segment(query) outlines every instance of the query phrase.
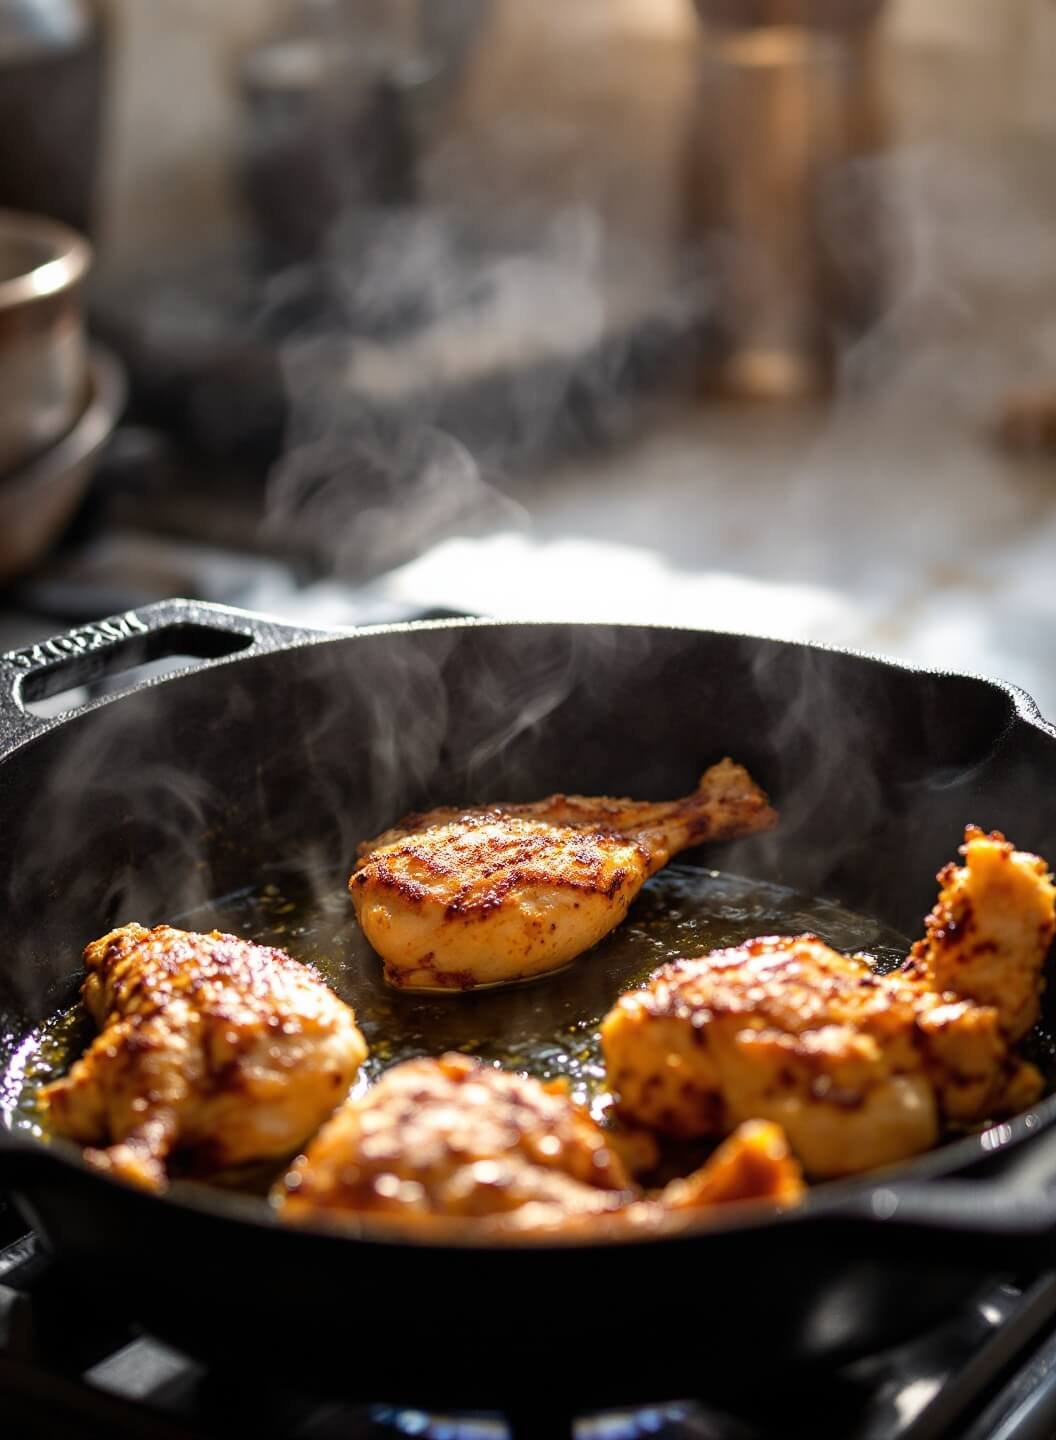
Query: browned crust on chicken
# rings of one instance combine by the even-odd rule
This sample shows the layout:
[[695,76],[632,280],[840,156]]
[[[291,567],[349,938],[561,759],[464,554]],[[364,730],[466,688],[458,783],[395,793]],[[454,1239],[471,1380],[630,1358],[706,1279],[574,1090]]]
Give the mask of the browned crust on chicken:
[[131,923],[87,946],[82,997],[101,1032],[65,1077],[45,1088],[40,1097],[56,1132],[97,1148],[86,1153],[94,1163],[148,1188],[164,1187],[168,1156],[177,1152],[198,1171],[286,1156],[304,1141],[344,1097],[367,1049],[352,1012],[312,971],[283,952],[217,932],[196,934],[161,925],[151,930]]
[[806,1170],[818,1176],[847,1174],[919,1153],[937,1140],[942,1123],[971,1124],[1022,1109],[1041,1095],[1042,1077],[1013,1048],[1026,1018],[1036,1015],[1042,970],[1056,918],[1056,892],[1042,860],[1013,850],[1002,837],[968,827],[963,868],[948,866],[940,873],[941,895],[927,923],[927,934],[900,971],[879,976],[862,957],[840,955],[813,936],[772,936],[660,968],[645,988],[622,996],[602,1024],[603,1053],[622,1114],[637,1123],[682,1136],[722,1134],[741,1121],[758,1116],[781,1123]]
[[276,1197],[286,1220],[329,1214],[384,1214],[423,1226],[438,1217],[469,1217],[517,1225],[544,1225],[570,1214],[610,1212],[626,1201],[634,1187],[624,1165],[589,1115],[559,1093],[551,1093],[537,1081],[503,1071],[457,1054],[406,1062],[388,1071],[364,1097],[348,1101],[291,1168]]
[[807,1191],[800,1166],[792,1154],[786,1136],[780,1126],[769,1121],[753,1120],[744,1123],[718,1147],[707,1163],[687,1177],[671,1181],[659,1195],[660,1202],[667,1210],[681,1210],[758,1201],[765,1201],[785,1207],[798,1203]]
[[511,981],[558,968],[591,946],[621,922],[641,885],[678,851],[706,839],[728,839],[769,828],[777,819],[765,796],[743,768],[726,759],[705,773],[696,792],[677,801],[660,803],[558,795],[539,802],[461,810],[441,809],[414,815],[364,845],[348,885],[365,935],[384,960],[386,979],[400,987],[462,989]]
[[[483,919],[500,908],[518,887],[540,885],[613,898],[630,875],[648,867],[650,857],[644,846],[632,843],[632,865],[622,867],[618,862],[628,849],[626,837],[594,828],[587,833],[493,810],[463,814],[457,823],[418,840],[418,831],[374,854],[373,863],[361,861],[349,883],[351,887],[368,885],[395,893],[403,901],[415,905],[428,901],[438,887],[451,894],[444,907],[445,919]],[[551,863],[556,839],[565,842],[565,864],[559,869]],[[615,856],[615,867],[606,861]]]
[[657,823],[667,825],[682,818],[688,826],[692,844],[711,837],[715,833],[737,829],[749,834],[773,828],[778,818],[767,797],[744,767],[727,757],[710,767],[702,776],[698,790],[673,802],[644,802],[625,797],[586,796],[558,793],[532,802],[500,802],[478,807],[438,807],[425,811],[411,812],[379,835],[356,846],[360,861],[375,851],[419,833],[458,822],[511,817],[602,833],[623,834]]
[[1012,1043],[1022,1038],[1037,1020],[1044,984],[1041,968],[1056,932],[1056,890],[1044,859],[1015,849],[998,830],[988,833],[975,826],[967,826],[961,852],[967,863],[960,867],[952,862],[939,871],[940,897],[925,922],[925,936],[914,945],[902,969],[907,976],[919,979],[934,990],[947,991],[996,1008],[1005,1034]]
[[665,1214],[749,1201],[794,1204],[803,1193],[802,1176],[777,1125],[755,1124],[742,1127],[697,1172],[647,1199],[635,1184],[611,1137],[568,1097],[565,1085],[549,1085],[454,1054],[402,1063],[386,1073],[368,1094],[347,1101],[293,1166],[272,1197],[283,1219],[295,1222],[381,1218],[431,1234],[468,1219],[483,1233],[587,1232],[600,1225],[647,1227],[660,1223]]

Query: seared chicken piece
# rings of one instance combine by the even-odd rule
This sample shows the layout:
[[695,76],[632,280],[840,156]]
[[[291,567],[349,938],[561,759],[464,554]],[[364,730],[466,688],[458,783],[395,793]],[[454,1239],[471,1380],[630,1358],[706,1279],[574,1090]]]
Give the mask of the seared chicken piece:
[[806,1191],[801,1170],[790,1150],[787,1138],[779,1125],[767,1121],[753,1120],[744,1123],[722,1143],[704,1165],[687,1177],[670,1182],[657,1198],[666,1210],[682,1210],[749,1201],[767,1201],[785,1207],[797,1203]]
[[496,1069],[457,1053],[439,1058],[408,1061],[393,1068],[363,1097],[348,1100],[291,1168],[273,1196],[284,1220],[377,1215],[423,1228],[454,1218],[473,1217],[490,1230],[521,1232],[583,1226],[616,1215],[641,1223],[654,1219],[657,1209],[686,1209],[750,1199],[792,1203],[803,1192],[801,1178],[778,1126],[743,1126],[697,1174],[671,1184],[654,1201],[644,1201],[606,1133],[558,1087]]
[[551,1093],[537,1081],[502,1071],[454,1053],[435,1059],[411,1060],[390,1069],[364,1097],[348,1100],[295,1163],[279,1189],[281,1214],[294,1220],[315,1215],[375,1213],[426,1225],[437,1217],[472,1216],[543,1226],[577,1213],[602,1214],[622,1206],[634,1193],[631,1177],[595,1122],[562,1093]]
[[43,1090],[41,1097],[56,1131],[83,1144],[108,1148],[85,1152],[95,1164],[146,1188],[164,1188],[168,1156],[178,1151],[206,1170],[286,1156],[304,1142],[343,1099],[368,1050],[352,1013],[313,972],[284,953],[219,933],[193,934],[162,925],[151,930],[131,923],[87,945],[82,997],[101,1032],[66,1076]]
[[770,828],[778,818],[745,770],[727,759],[707,770],[694,794],[678,801],[657,804],[618,799],[558,795],[532,804],[509,804],[462,811],[443,809],[413,816],[359,848],[361,856],[348,884],[364,934],[385,961],[385,976],[393,985],[417,989],[466,989],[517,980],[557,969],[596,943],[622,921],[643,883],[681,850],[707,840],[727,840]]
[[1017,850],[998,833],[988,835],[975,826],[966,828],[965,866],[947,865],[939,875],[940,898],[925,923],[926,936],[915,944],[902,970],[907,975],[921,980],[934,990],[951,992],[997,1009],[1003,1033],[1012,1041],[1019,1041],[1037,1021],[1041,994],[1040,967],[1054,934],[1054,889],[1044,859]]
[[1035,1015],[1042,969],[1056,921],[1056,893],[1043,861],[1015,851],[1000,837],[969,828],[963,850],[968,864],[940,872],[941,893],[922,940],[898,972],[878,976],[864,958],[842,956],[812,936],[762,937],[735,948],[661,967],[644,989],[623,995],[602,1025],[602,1049],[621,1115],[680,1137],[722,1134],[750,1116],[779,1122],[807,1172],[819,1177],[852,1173],[922,1152],[937,1140],[942,1122],[970,1123],[1021,1109],[1037,1100],[1043,1084],[1037,1070],[1013,1053],[1027,1018]]

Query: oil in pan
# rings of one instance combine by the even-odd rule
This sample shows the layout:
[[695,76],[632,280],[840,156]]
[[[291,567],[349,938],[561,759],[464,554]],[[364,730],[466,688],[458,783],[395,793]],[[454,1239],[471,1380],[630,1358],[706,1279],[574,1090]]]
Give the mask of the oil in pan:
[[[356,1086],[368,1083],[389,1067],[412,1057],[458,1050],[547,1080],[566,1077],[572,1095],[602,1119],[608,1104],[597,1026],[620,992],[642,983],[659,965],[766,934],[815,933],[839,950],[867,953],[882,970],[902,960],[909,942],[897,933],[832,902],[809,897],[772,884],[676,863],[647,883],[621,926],[563,971],[523,984],[469,993],[404,993],[384,983],[381,962],[358,930],[342,875],[300,877],[240,891],[192,912],[166,919],[188,930],[217,929],[284,950],[318,969],[340,996],[353,1006],[371,1053]],[[0,1100],[17,1127],[44,1133],[36,1099],[39,1089],[65,1071],[89,1040],[93,1027],[78,1003],[25,1038]]]

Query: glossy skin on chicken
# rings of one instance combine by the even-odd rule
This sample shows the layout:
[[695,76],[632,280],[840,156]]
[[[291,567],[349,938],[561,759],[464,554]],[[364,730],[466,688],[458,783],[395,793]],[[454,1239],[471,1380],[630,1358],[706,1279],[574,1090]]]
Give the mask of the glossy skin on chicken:
[[951,991],[997,1009],[1004,1034],[1013,1042],[1022,1039],[1038,1019],[1042,985],[1039,980],[1040,962],[1054,938],[1054,891],[1044,859],[1018,851],[998,834],[988,835],[976,827],[967,827],[963,852],[968,862],[960,868],[951,862],[938,876],[941,888],[938,902],[925,922],[926,936],[915,944],[902,970],[937,991]]
[[283,953],[216,932],[198,935],[162,925],[150,930],[132,923],[110,933],[86,947],[83,1000],[101,1032],[67,1075],[41,1092],[55,1131],[93,1148],[85,1153],[94,1164],[148,1189],[164,1188],[168,1156],[178,1151],[197,1170],[215,1170],[289,1155],[310,1136],[344,1098],[368,1050],[351,1011],[310,969]]
[[791,1152],[786,1135],[778,1124],[766,1121],[752,1120],[743,1123],[721,1144],[704,1165],[688,1176],[670,1182],[656,1198],[665,1211],[686,1210],[753,1201],[764,1201],[784,1207],[796,1204],[807,1191],[801,1169]]
[[539,1082],[484,1065],[457,1053],[439,1058],[407,1061],[387,1071],[365,1096],[347,1101],[293,1166],[279,1192],[282,1216],[291,1220],[319,1214],[381,1214],[423,1224],[437,1217],[515,1218],[520,1223],[544,1225],[569,1215],[610,1213],[628,1200],[634,1187],[629,1173],[592,1118],[560,1093],[549,1093]]
[[661,1213],[754,1199],[793,1204],[803,1190],[800,1173],[777,1126],[758,1123],[741,1129],[693,1176],[672,1183],[653,1200],[644,1201],[611,1138],[561,1090],[451,1053],[438,1059],[411,1060],[389,1070],[366,1095],[348,1100],[293,1166],[272,1197],[286,1221],[354,1219],[372,1214],[426,1231],[469,1217],[485,1232],[524,1232],[579,1229],[614,1220],[648,1227]]
[[808,1173],[821,1177],[845,1175],[917,1154],[937,1142],[943,1123],[970,1124],[1026,1108],[1042,1093],[1041,1075],[1014,1052],[1026,1018],[1036,1014],[1042,971],[1056,921],[1056,893],[1043,861],[1014,850],[1000,835],[967,830],[964,867],[949,866],[940,873],[941,893],[922,939],[898,973],[877,975],[865,959],[838,954],[813,936],[763,937],[732,949],[662,967],[644,989],[623,995],[601,1026],[608,1076],[627,1118],[676,1136],[723,1134],[752,1115],[779,1122]]
[[743,768],[726,759],[705,772],[696,791],[681,800],[657,804],[605,797],[553,796],[539,802],[464,810],[441,809],[413,816],[363,846],[348,885],[364,935],[384,959],[386,980],[403,988],[464,990],[531,977],[560,968],[618,926],[644,882],[681,850],[708,840],[728,840],[771,828],[777,819],[765,796]]

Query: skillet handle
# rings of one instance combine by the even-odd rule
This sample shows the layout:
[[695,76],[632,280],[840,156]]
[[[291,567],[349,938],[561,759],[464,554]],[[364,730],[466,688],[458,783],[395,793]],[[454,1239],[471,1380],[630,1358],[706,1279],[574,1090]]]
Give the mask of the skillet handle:
[[1038,1123],[1025,1136],[1000,1153],[1011,1134],[1009,1127],[1000,1125],[987,1132],[996,1150],[993,1168],[984,1177],[901,1182],[879,1185],[836,1202],[825,1210],[827,1220],[867,1226],[874,1238],[880,1230],[902,1239],[910,1236],[925,1243],[937,1257],[944,1254],[973,1268],[982,1260],[1001,1270],[1039,1270],[1056,1263],[1056,1114]]
[[[189,661],[171,673],[183,673],[200,665],[221,663],[232,657],[274,651],[339,633],[303,629],[252,613],[205,602],[172,599],[150,604],[111,618],[84,625],[58,636],[0,656],[0,757],[88,707],[83,703],[46,718],[29,712],[25,705],[101,677],[118,674],[147,662],[178,656]],[[141,679],[90,703],[94,706],[153,682]]]

